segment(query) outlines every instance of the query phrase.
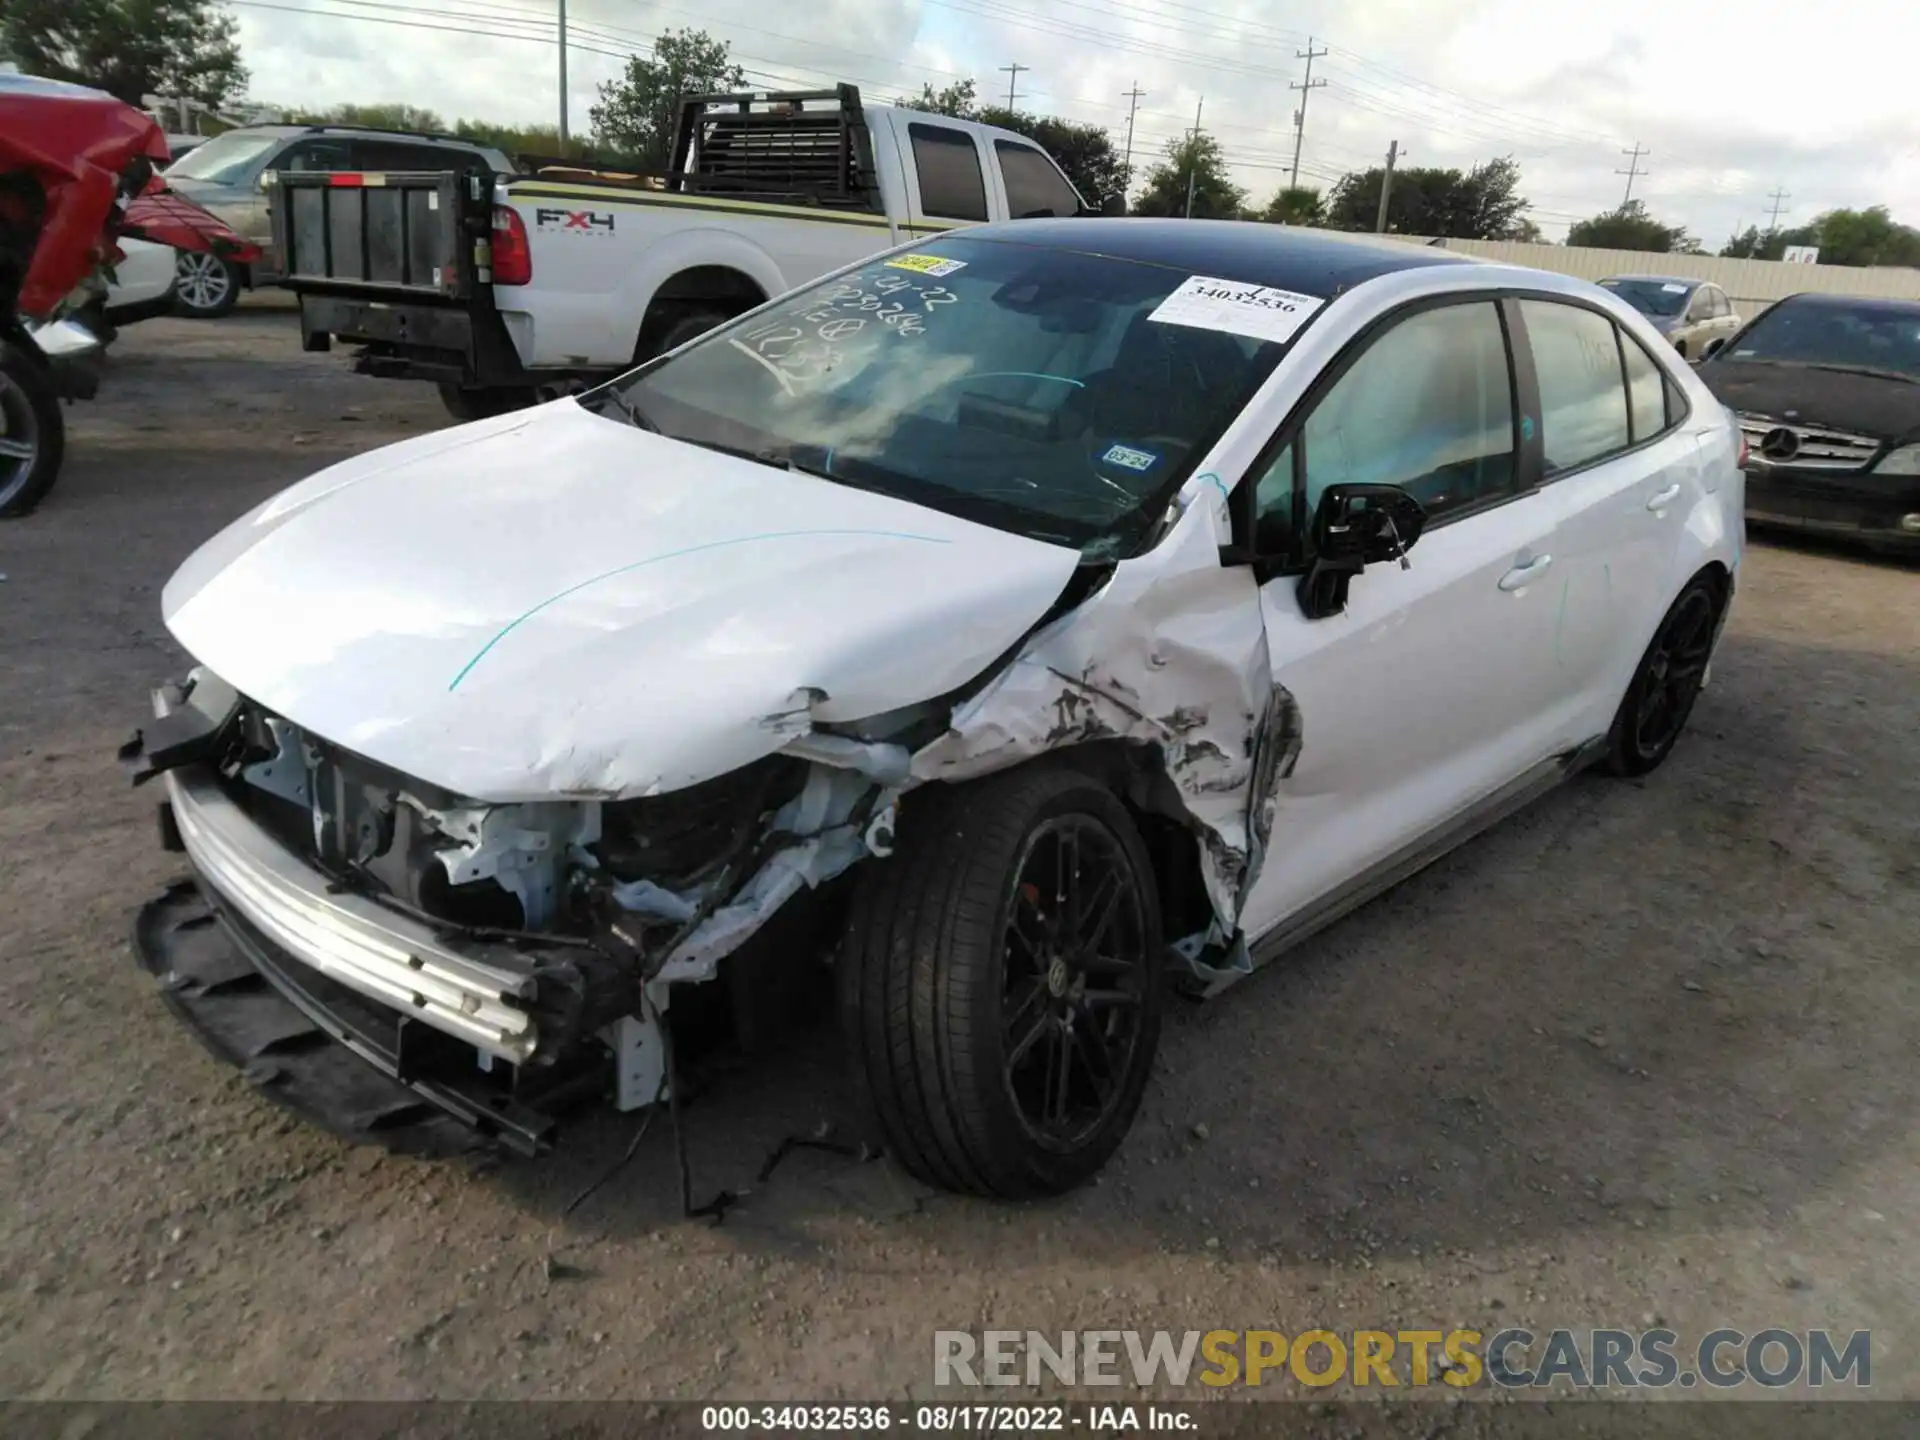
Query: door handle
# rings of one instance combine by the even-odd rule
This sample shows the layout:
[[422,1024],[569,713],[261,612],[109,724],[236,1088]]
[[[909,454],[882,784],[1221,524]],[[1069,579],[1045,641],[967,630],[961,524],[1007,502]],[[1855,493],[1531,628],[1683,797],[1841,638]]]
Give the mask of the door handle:
[[1649,511],[1656,511],[1664,509],[1680,497],[1682,488],[1680,484],[1676,483],[1660,491],[1648,500],[1646,507]]
[[1544,575],[1552,563],[1552,555],[1542,555],[1510,570],[1497,582],[1500,590],[1510,592],[1521,588]]

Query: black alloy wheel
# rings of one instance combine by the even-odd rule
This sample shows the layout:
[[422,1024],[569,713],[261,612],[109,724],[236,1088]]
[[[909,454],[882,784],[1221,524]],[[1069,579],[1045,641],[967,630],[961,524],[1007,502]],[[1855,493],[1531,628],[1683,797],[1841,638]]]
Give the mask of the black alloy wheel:
[[1713,649],[1722,601],[1720,588],[1706,575],[1693,579],[1665,615],[1618,710],[1609,739],[1608,767],[1621,776],[1645,775],[1664,761],[1680,736],[1699,696]]

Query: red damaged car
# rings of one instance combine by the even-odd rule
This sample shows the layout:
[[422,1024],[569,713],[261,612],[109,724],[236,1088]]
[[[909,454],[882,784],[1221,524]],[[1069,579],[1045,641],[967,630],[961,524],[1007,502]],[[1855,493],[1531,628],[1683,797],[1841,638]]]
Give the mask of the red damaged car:
[[163,131],[149,116],[103,92],[45,79],[0,75],[0,519],[28,513],[55,483],[64,451],[63,399],[90,398],[98,383],[91,363],[101,349],[99,338],[72,317],[97,299],[120,252],[115,241],[128,236],[245,262],[255,249],[203,209],[167,190],[156,171],[170,158]]

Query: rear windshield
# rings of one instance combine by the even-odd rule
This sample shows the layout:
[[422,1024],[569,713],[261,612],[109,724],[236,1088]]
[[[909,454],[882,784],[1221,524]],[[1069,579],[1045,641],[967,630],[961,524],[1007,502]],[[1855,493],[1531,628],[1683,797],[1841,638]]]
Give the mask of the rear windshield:
[[1850,306],[1828,302],[1801,305],[1786,301],[1767,311],[1740,336],[1728,359],[1806,364],[1893,373],[1920,379],[1920,308],[1900,309],[1882,305]]
[[1608,279],[1599,282],[1642,313],[1656,317],[1670,317],[1680,314],[1688,302],[1693,286],[1683,283],[1652,280]]
[[1100,556],[1123,552],[1146,536],[1192,468],[1278,362],[1282,342],[1153,314],[1170,295],[1196,280],[1187,270],[1006,240],[949,236],[805,288],[608,387],[620,401],[587,400],[612,418],[634,418],[671,436],[814,473]]
[[255,133],[231,132],[206,140],[163,172],[170,178],[206,181],[210,183],[232,183],[244,176],[251,166],[267,152],[284,143],[286,136]]

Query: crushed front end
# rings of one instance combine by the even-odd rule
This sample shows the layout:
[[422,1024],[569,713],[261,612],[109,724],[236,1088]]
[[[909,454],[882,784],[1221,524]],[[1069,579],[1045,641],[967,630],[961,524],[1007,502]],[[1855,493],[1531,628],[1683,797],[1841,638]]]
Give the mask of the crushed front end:
[[[122,751],[138,782],[163,783],[162,841],[189,858],[194,880],[149,904],[135,929],[136,948],[173,1006],[213,1049],[274,1095],[353,1135],[450,1118],[527,1154],[549,1145],[559,1113],[578,1100],[604,1097],[629,1110],[666,1097],[672,1057],[664,1019],[675,989],[753,962],[756,938],[774,913],[887,845],[907,752],[885,745],[816,736],[699,786],[635,799],[490,804],[447,793],[312,736],[201,670],[153,695],[154,720]],[[782,971],[804,971],[800,956],[779,954]]]

